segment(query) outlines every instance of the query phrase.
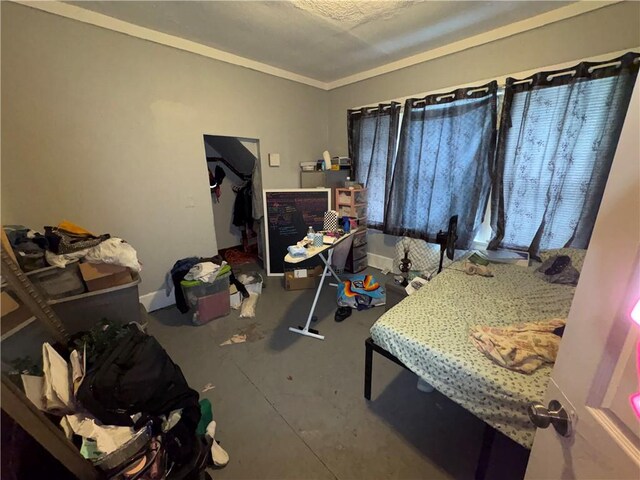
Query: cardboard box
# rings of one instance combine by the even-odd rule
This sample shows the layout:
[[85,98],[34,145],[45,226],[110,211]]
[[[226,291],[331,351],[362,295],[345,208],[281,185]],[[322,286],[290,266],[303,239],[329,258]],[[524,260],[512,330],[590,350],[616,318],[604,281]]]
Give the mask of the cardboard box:
[[4,316],[18,309],[19,305],[7,292],[3,291],[0,295],[1,316]]
[[312,289],[316,288],[318,278],[322,275],[323,269],[320,265],[312,269],[298,269],[291,271],[286,271],[284,274],[284,284],[286,290],[291,290]]
[[101,290],[133,282],[132,276],[126,267],[101,263],[81,263],[79,266],[83,279],[87,287],[88,291],[94,291]]

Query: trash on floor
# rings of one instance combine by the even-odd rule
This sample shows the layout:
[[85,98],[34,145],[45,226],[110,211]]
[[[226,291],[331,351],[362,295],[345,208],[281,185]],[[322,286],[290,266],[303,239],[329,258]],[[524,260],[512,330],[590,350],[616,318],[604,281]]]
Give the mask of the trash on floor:
[[205,435],[207,426],[210,424],[213,419],[213,411],[211,402],[207,398],[201,399],[199,403],[200,413],[201,414],[199,422],[197,426],[196,433],[199,435]]
[[[119,325],[107,321],[98,323],[89,331],[79,333],[67,347],[56,345],[55,349],[47,343],[42,345],[43,363],[42,368],[20,369],[27,397],[39,408],[59,417],[60,426],[69,439],[78,434],[83,442],[77,444],[81,454],[111,479],[118,472],[138,472],[136,478],[152,478],[144,475],[159,466],[162,475],[166,466],[173,464],[172,471],[185,471],[178,478],[188,478],[195,473],[202,473],[207,465],[225,466],[229,455],[214,441],[215,429],[210,401],[204,399],[198,403],[198,393],[189,387],[182,373],[155,339],[141,330],[137,324]],[[209,382],[203,389],[203,393],[216,387]],[[195,431],[202,422],[200,435]]]
[[241,293],[234,284],[231,284],[229,288],[230,302],[230,307],[235,310],[239,310],[242,304],[243,297]]
[[241,309],[240,318],[254,318],[256,313],[256,306],[259,296],[260,295],[254,292],[249,292],[249,298],[245,298],[242,303]]
[[245,335],[248,342],[254,342],[263,339],[264,337],[263,333],[258,330],[258,324],[254,322],[239,331],[239,333]]
[[224,467],[229,461],[229,456],[227,452],[223,449],[215,439],[216,426],[216,422],[212,420],[209,424],[206,429],[206,433],[212,440],[211,453],[214,465],[218,467]]
[[236,334],[224,342],[219,345],[222,346],[235,344],[242,343],[246,342],[247,338],[248,337],[244,334]]
[[204,393],[210,390],[216,389],[215,388],[214,384],[208,383],[202,388],[201,393]]

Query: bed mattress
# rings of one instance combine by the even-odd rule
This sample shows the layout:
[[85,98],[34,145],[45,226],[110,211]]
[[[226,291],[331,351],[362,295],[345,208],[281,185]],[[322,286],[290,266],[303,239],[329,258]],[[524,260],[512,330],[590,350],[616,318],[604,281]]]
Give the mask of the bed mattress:
[[490,265],[495,276],[491,278],[466,275],[458,261],[434,278],[431,282],[384,314],[371,328],[371,336],[375,343],[395,356],[411,370],[428,382],[439,391],[487,423],[526,448],[531,448],[535,430],[528,417],[526,409],[529,402],[543,400],[552,367],[544,366],[530,375],[514,372],[495,364],[478,351],[469,338],[469,329],[475,325],[505,326],[516,323],[554,318],[567,318],[576,287],[548,283],[532,274],[537,267],[524,267],[500,264]]

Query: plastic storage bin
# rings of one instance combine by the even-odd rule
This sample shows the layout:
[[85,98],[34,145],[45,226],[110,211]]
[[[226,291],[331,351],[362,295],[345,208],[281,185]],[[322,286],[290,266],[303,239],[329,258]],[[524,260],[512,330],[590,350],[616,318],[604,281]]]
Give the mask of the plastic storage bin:
[[262,294],[263,282],[263,277],[257,272],[253,271],[238,276],[238,280],[245,286],[246,290],[250,293],[254,293],[258,295]]
[[79,268],[79,263],[76,261],[68,264],[65,268],[49,267],[33,271],[28,273],[28,277],[33,284],[38,288],[47,300],[56,300],[84,293],[86,290]]
[[181,285],[186,300],[191,309],[194,310],[192,322],[196,325],[202,325],[214,319],[230,314],[230,306],[229,283],[230,272],[219,276],[214,282],[210,283],[195,281],[182,281]]
[[367,245],[367,231],[363,229],[358,231],[354,234],[353,241],[353,246],[354,248],[364,246],[362,245]]
[[143,319],[139,297],[138,285],[141,281],[138,273],[132,272],[133,282],[109,288],[67,297],[57,300],[49,301],[50,306],[59,316],[64,326],[70,334],[89,329],[96,323],[104,319],[120,323],[136,322],[141,323]]

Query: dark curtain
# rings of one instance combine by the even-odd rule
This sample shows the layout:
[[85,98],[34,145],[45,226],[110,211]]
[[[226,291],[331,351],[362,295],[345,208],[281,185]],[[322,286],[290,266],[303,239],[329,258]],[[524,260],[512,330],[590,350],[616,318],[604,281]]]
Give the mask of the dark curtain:
[[399,121],[401,107],[399,103],[393,102],[389,104],[382,104],[374,108],[366,108],[348,111],[348,127],[349,155],[353,162],[355,180],[367,188],[367,223],[370,228],[382,229],[389,186],[397,144]]
[[494,235],[488,247],[494,249],[499,247],[527,250],[535,256],[540,250],[565,247],[586,248],[589,242],[638,70],[638,54],[629,53],[615,60],[597,63],[583,62],[571,68],[550,72],[541,72],[523,80],[507,79],[496,158],[497,172],[492,191],[492,226]]
[[430,95],[421,99],[407,99],[405,106],[397,157],[391,185],[383,232],[395,235],[412,237],[432,241],[439,230],[446,230],[451,215],[458,215],[458,248],[469,248],[481,223],[488,202],[495,152],[497,105],[497,82],[493,81],[487,85],[456,90],[447,94]]

